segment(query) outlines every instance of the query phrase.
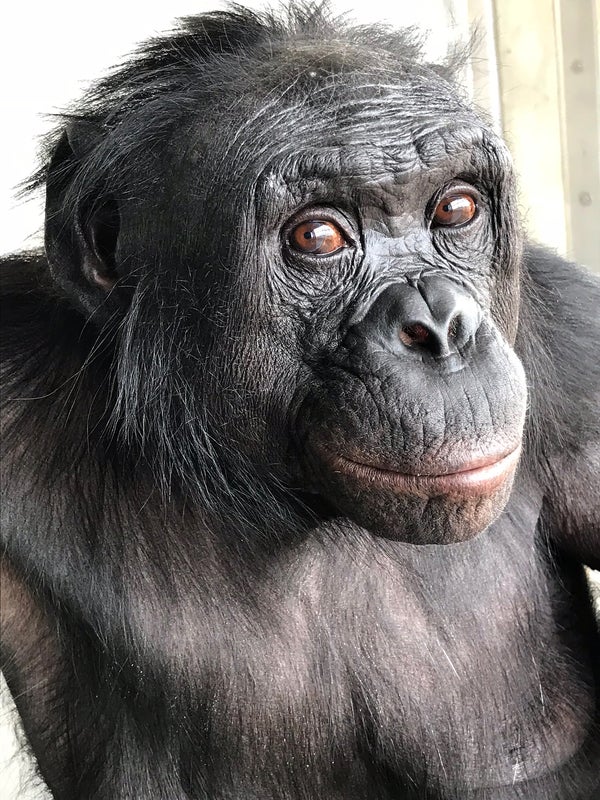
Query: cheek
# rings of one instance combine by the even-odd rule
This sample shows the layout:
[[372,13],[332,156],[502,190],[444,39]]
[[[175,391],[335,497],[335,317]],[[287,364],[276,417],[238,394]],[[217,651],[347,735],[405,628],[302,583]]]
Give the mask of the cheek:
[[374,461],[382,467],[402,472],[427,471],[428,465],[450,466],[463,452],[466,460],[471,453],[517,447],[521,439],[527,401],[527,392],[524,371],[516,354],[497,334],[489,330],[479,352],[460,371],[443,373],[436,368],[403,364],[387,354],[377,353],[377,362],[356,359],[344,366],[332,365],[324,373],[327,377],[315,387],[300,411],[300,434],[310,449],[323,449],[365,462]]
[[215,382],[219,389],[211,399],[215,420],[226,435],[231,453],[240,453],[251,463],[268,467],[280,472],[289,448],[290,418],[293,413],[295,391],[301,379],[302,362],[294,347],[295,337],[288,331],[275,334],[266,332],[256,335],[249,334],[233,348],[229,357],[225,352],[225,342],[222,350],[214,354],[213,361],[221,373]]

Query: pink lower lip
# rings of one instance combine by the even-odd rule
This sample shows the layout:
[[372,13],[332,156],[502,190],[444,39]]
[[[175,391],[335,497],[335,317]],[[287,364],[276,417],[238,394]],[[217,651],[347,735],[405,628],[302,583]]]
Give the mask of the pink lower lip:
[[488,495],[500,488],[515,468],[520,456],[521,446],[500,457],[491,456],[474,460],[466,464],[458,470],[442,474],[405,474],[353,461],[342,456],[335,456],[331,463],[335,472],[345,474],[365,484],[391,489],[398,493],[429,497],[445,495]]

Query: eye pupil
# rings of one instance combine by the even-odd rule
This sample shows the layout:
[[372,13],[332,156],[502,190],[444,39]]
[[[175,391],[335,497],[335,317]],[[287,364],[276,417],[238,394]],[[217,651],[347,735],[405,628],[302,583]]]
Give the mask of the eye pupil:
[[292,248],[302,253],[314,255],[331,255],[345,247],[346,241],[340,229],[332,222],[325,220],[313,219],[301,223],[290,232],[289,241]]

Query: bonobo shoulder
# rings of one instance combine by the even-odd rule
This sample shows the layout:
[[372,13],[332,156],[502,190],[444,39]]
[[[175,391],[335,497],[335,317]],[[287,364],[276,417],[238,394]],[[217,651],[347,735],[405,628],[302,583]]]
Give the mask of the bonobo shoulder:
[[539,298],[547,302],[556,302],[558,314],[571,314],[571,303],[577,304],[577,316],[583,328],[587,330],[591,337],[600,335],[600,317],[598,313],[598,303],[600,299],[600,276],[596,275],[586,268],[559,256],[549,249],[527,241],[524,250],[523,263],[525,274],[533,287],[537,287]]
[[[0,258],[0,296],[1,310],[0,323],[4,335],[16,327],[22,328],[29,327],[31,322],[27,314],[27,309],[35,309],[37,318],[58,301],[59,296],[49,277],[48,266],[42,253],[34,252],[27,252],[10,255]],[[2,349],[4,352],[6,343],[2,336]]]
[[[0,297],[5,305],[5,310],[10,310],[5,300],[16,295],[26,294],[37,288],[43,282],[47,267],[43,254],[34,251],[23,253],[13,254],[0,258]],[[4,316],[1,322],[5,322]]]
[[0,355],[2,390],[2,405],[12,407],[12,399],[49,393],[80,367],[84,360],[90,337],[85,335],[85,320],[53,283],[50,277],[47,262],[42,253],[30,252],[10,256],[0,260]]
[[32,329],[39,321],[44,305],[41,298],[45,291],[43,287],[47,271],[43,258],[40,254],[29,253],[9,256],[0,260],[0,327],[2,334],[0,338],[0,357],[3,367],[3,387],[10,378],[10,370],[9,365],[25,355],[25,348],[21,345],[23,336],[31,335]]
[[522,304],[516,348],[524,363],[529,385],[530,405],[525,439],[531,452],[531,459],[546,482],[546,520],[551,536],[557,544],[592,566],[600,564],[600,280],[590,272],[538,246],[529,245],[525,248]]
[[522,302],[516,348],[525,363],[532,386],[535,406],[532,410],[540,427],[546,434],[551,431],[558,437],[557,445],[582,444],[600,424],[598,409],[600,386],[600,279],[584,268],[566,260],[544,248],[529,244],[525,247]]

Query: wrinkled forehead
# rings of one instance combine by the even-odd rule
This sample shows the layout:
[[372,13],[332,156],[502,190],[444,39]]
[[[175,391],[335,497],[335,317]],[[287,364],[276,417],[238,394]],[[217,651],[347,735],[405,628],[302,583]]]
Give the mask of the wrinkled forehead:
[[400,181],[423,169],[435,169],[438,164],[454,158],[460,161],[476,159],[495,138],[451,85],[432,72],[423,71],[386,83],[378,82],[373,75],[323,76],[316,70],[309,69],[293,82],[256,99],[252,111],[228,137],[226,162],[235,162],[236,169],[263,174],[279,175],[288,181],[341,178],[378,180],[393,173]]
[[459,175],[465,176],[492,169],[497,173],[511,162],[501,140],[489,129],[452,83],[429,66],[344,69],[333,70],[330,64],[310,60],[291,69],[288,63],[268,75],[252,75],[234,90],[228,103],[213,103],[211,148],[198,146],[205,151],[194,180],[203,184],[202,194],[229,191],[238,203],[241,196],[271,197],[268,206],[290,191],[301,203],[303,198],[351,191],[371,184],[399,186],[417,180],[424,188]]

